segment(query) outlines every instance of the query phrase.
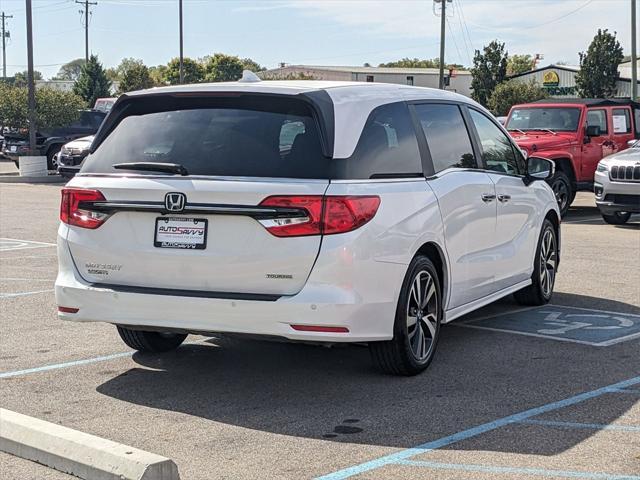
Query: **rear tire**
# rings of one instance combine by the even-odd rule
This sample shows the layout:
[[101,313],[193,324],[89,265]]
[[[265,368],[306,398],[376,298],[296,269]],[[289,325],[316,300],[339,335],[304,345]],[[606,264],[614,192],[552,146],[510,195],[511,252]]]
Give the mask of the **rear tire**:
[[382,371],[389,374],[409,376],[418,374],[427,368],[433,359],[438,342],[442,315],[442,302],[441,289],[437,271],[433,263],[426,256],[418,256],[412,260],[404,280],[397,306],[394,324],[394,337],[391,341],[374,342],[370,343],[369,347],[374,364]]
[[127,346],[140,352],[146,352],[153,353],[164,352],[174,350],[180,346],[188,335],[184,334],[169,333],[150,331],[145,331],[133,330],[120,326],[116,327],[121,338]]
[[575,192],[568,176],[562,170],[556,170],[555,174],[548,181],[556,197],[560,212],[562,218],[565,216],[569,208],[575,197]]
[[632,214],[628,212],[615,212],[614,214],[608,215],[602,214],[604,221],[609,224],[616,225],[622,225],[628,222]]
[[556,276],[558,261],[558,247],[556,230],[553,224],[546,218],[543,224],[536,251],[534,269],[532,276],[532,284],[514,293],[514,297],[518,303],[523,305],[538,306],[546,304],[550,301],[553,291]]

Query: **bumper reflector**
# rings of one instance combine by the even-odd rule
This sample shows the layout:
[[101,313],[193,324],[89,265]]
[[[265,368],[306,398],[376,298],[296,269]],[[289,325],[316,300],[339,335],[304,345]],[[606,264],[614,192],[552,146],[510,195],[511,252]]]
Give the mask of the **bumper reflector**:
[[305,325],[290,325],[294,330],[308,332],[314,332],[337,333],[349,333],[349,329],[345,327],[327,326]]
[[62,306],[58,306],[58,312],[65,313],[77,313],[79,310],[79,308],[67,307]]

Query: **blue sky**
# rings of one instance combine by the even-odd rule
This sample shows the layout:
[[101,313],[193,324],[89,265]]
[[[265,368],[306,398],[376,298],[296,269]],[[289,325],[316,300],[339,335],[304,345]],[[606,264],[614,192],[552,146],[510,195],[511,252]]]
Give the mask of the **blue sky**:
[[[404,57],[434,58],[439,54],[439,19],[434,14],[432,0],[184,0],[185,55],[196,58],[217,52],[222,52],[251,58],[268,67],[275,67],[280,62],[325,65],[362,65],[365,61],[374,65]],[[544,53],[543,65],[560,60],[577,65],[579,50],[585,50],[599,27],[616,31],[626,54],[630,49],[630,0],[455,0],[448,5],[446,61],[470,65],[474,50],[496,38],[506,43],[509,53]],[[148,65],[162,64],[178,55],[177,0],[98,0],[98,5],[93,7],[90,25],[90,48],[106,66],[115,66],[124,57],[140,58]],[[84,34],[78,5],[71,0],[33,0],[35,67],[47,77],[55,76],[61,64],[84,55]],[[24,70],[26,62],[25,0],[0,0],[0,10],[15,17],[8,21],[11,38],[7,51],[8,73]]]

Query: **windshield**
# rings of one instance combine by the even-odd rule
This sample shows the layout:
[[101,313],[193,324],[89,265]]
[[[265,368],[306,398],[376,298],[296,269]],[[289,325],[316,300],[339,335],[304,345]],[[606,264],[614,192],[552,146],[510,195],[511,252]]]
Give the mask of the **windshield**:
[[580,116],[580,108],[541,107],[512,109],[506,124],[507,129],[511,131],[545,130],[560,131],[576,131],[578,127]]
[[321,144],[315,121],[308,106],[300,101],[276,101],[266,99],[251,103],[229,100],[219,105],[202,108],[179,109],[133,115],[124,118],[86,161],[82,169],[82,173],[124,173],[128,170],[113,168],[113,164],[145,162],[171,163],[181,165],[192,175],[255,177],[326,178],[328,160],[323,156]]

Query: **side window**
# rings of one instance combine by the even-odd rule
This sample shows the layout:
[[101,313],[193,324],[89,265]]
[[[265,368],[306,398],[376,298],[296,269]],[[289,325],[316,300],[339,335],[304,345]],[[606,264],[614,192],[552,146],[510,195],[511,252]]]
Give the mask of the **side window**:
[[600,109],[595,110],[588,110],[587,115],[587,126],[598,126],[600,130],[600,134],[607,134],[608,132],[606,114],[606,110]]
[[498,126],[486,116],[478,111],[473,109],[469,109],[470,114],[476,129],[481,144],[482,152],[482,158],[488,169],[498,172],[514,175],[520,175],[524,173],[524,159],[520,153],[516,154],[514,147],[512,143],[507,136]]
[[426,138],[433,163],[434,169],[436,173],[451,167],[468,168],[477,168],[477,166],[468,132],[458,105],[442,104],[419,104],[414,107]]
[[414,176],[422,174],[422,164],[414,129],[407,105],[403,102],[380,106],[372,111],[364,127],[354,153],[349,159],[333,159],[335,171],[334,178],[349,179],[369,179],[377,175]]
[[613,134],[620,134],[631,133],[631,121],[630,112],[628,108],[614,108],[612,111]]

